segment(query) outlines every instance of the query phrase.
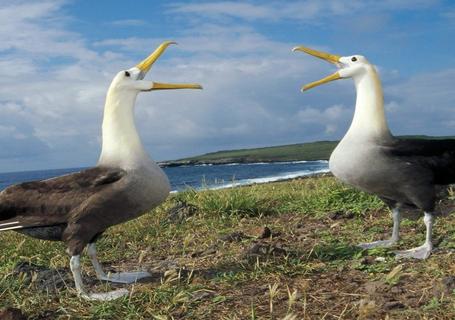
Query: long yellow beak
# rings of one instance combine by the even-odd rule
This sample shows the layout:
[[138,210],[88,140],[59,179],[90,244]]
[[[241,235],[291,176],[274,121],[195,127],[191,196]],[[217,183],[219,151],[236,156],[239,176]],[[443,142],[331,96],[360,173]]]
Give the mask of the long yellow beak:
[[[149,71],[152,66],[164,52],[168,46],[172,44],[177,44],[173,41],[165,41],[151,54],[145,59],[135,66],[141,71],[142,77]],[[198,84],[177,84],[163,83],[153,82],[153,86],[149,90],[159,90],[182,89],[202,89],[202,86]]]
[[323,84],[329,82],[336,80],[341,79],[341,78],[338,72],[335,72],[335,73],[320,80],[312,82],[303,86],[301,89],[302,92],[306,91],[310,89]]
[[341,56],[327,53],[325,52],[319,51],[309,48],[302,46],[297,46],[292,49],[292,51],[301,51],[327,61],[335,64],[338,63]]
[[164,52],[168,46],[172,44],[176,44],[176,42],[172,41],[165,41],[152,53],[145,59],[135,66],[145,74],[149,71],[151,67],[156,61]]
[[[327,53],[302,46],[293,47],[292,51],[301,51],[311,55],[329,62],[334,64],[338,64],[341,57],[342,56]],[[301,89],[302,92],[310,89],[325,83],[340,79],[341,79],[340,73],[336,72],[335,73],[320,80],[304,85]]]
[[180,89],[203,89],[203,87],[201,85],[197,84],[190,84],[192,83],[186,84],[177,84],[165,83],[153,82],[153,86],[152,86],[151,90],[161,90]]

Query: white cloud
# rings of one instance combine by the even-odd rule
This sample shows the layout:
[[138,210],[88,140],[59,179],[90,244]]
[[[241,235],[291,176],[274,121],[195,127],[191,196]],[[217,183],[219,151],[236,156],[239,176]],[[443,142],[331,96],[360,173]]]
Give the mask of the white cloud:
[[[236,18],[245,20],[288,19],[317,22],[321,17],[350,14],[370,5],[369,12],[405,9],[429,5],[432,1],[402,1],[386,2],[352,1],[348,3],[339,1],[257,2],[211,2],[170,5],[169,10],[184,27],[179,34],[170,34],[180,45],[170,47],[149,73],[148,79],[166,82],[200,82],[205,90],[140,93],[136,109],[139,132],[152,156],[161,159],[177,158],[214,150],[291,143],[321,139],[339,139],[347,128],[353,112],[354,90],[351,81],[338,81],[304,94],[299,93],[300,86],[328,74],[331,66],[290,50],[296,43],[275,40],[246,23],[225,23],[224,19]],[[146,55],[165,39],[133,37],[100,39],[89,45],[82,35],[69,31],[66,22],[70,19],[63,12],[64,1],[8,2],[0,8],[1,27],[0,32],[0,109],[0,171],[33,168],[65,167],[95,164],[99,151],[101,118],[105,94],[111,78],[117,71],[137,64],[130,56]],[[396,83],[399,76],[395,70],[380,70],[386,79],[385,90],[392,127],[400,129],[399,133],[442,133],[454,127],[450,110],[453,106],[453,90],[447,86],[455,77],[453,71],[412,78],[394,88],[386,82]],[[407,118],[416,113],[415,104],[424,111],[424,105],[431,105],[433,131],[429,131],[425,112],[412,123]],[[445,129],[437,132],[439,124],[433,114],[439,114],[446,120]],[[116,26],[140,24],[140,20],[118,20]],[[64,62],[53,65],[55,57]],[[371,28],[381,24],[380,18]]]
[[395,0],[379,1],[371,0],[367,1],[363,0],[342,1],[336,0],[321,1],[311,0],[305,1],[270,1],[265,3],[257,1],[240,2],[232,1],[223,1],[192,3],[185,3],[183,2],[169,5],[169,11],[173,13],[181,13],[195,15],[208,18],[216,19],[235,18],[247,20],[257,20],[276,21],[287,19],[309,22],[315,22],[322,18],[346,15],[352,15],[362,10],[370,13],[385,12],[396,10],[412,10],[425,8],[440,2],[436,0]]
[[122,27],[126,27],[143,26],[147,24],[144,20],[136,19],[124,19],[122,20],[117,20],[110,22],[110,24],[115,26]]
[[385,86],[386,109],[390,114],[389,121],[392,127],[397,133],[404,134],[453,135],[453,124],[455,121],[454,105],[455,107],[455,96],[453,88],[453,84],[455,80],[455,69],[448,69],[441,71],[415,75],[399,83],[395,83]]
[[302,108],[297,114],[299,121],[304,125],[312,124],[324,128],[324,133],[332,138],[334,133],[340,135],[343,133],[345,124],[352,115],[352,110],[341,105],[334,105],[322,110],[318,108],[308,107]]

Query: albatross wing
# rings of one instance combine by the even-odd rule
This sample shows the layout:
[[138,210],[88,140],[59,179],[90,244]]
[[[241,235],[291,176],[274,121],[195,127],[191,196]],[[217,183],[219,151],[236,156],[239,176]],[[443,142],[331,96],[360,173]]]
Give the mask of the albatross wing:
[[392,144],[386,147],[386,151],[389,155],[399,159],[431,170],[433,174],[433,182],[436,184],[445,185],[455,182],[455,139],[430,140],[418,139],[400,139],[396,138]]
[[68,222],[70,212],[79,207],[86,200],[92,196],[110,187],[123,178],[126,174],[125,170],[114,168],[95,167],[83,171],[46,180],[21,183],[7,188],[0,193],[0,231],[33,227],[44,227],[65,224]]

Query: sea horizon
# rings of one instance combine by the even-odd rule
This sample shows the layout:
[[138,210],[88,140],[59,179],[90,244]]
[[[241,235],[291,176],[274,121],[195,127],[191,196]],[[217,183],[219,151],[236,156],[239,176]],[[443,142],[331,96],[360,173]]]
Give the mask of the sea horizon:
[[[240,163],[236,162],[221,164],[206,164],[184,165],[173,167],[162,167],[167,175],[171,184],[171,188],[173,193],[181,191],[190,188],[198,190],[209,189],[219,189],[261,183],[265,183],[285,180],[317,174],[329,172],[327,160],[318,160],[314,161],[289,161],[246,163]],[[52,178],[81,171],[91,167],[75,167],[69,168],[0,172],[0,190],[15,184],[31,181],[43,180]]]

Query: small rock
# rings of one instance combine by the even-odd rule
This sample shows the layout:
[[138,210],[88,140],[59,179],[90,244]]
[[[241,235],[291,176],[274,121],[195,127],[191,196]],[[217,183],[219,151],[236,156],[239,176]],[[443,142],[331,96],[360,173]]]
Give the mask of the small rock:
[[196,213],[198,208],[195,206],[184,201],[178,201],[177,204],[168,211],[168,220],[175,223],[180,222]]
[[367,257],[363,257],[360,261],[361,264],[364,265],[372,265],[375,261],[374,257],[370,256],[365,256]]
[[27,318],[19,309],[15,308],[5,308],[7,309],[0,310],[0,320],[27,320]]
[[266,226],[264,227],[260,227],[253,229],[252,233],[252,237],[253,236],[259,239],[264,239],[269,238],[272,236],[272,232],[270,228]]
[[328,214],[329,218],[333,220],[344,219],[351,219],[355,217],[355,215],[353,212],[349,211],[346,212],[342,211],[336,211]]
[[391,302],[386,302],[383,307],[383,308],[387,310],[396,309],[400,309],[405,308],[405,305],[402,303],[398,301],[389,301]]
[[250,237],[246,236],[243,232],[232,232],[232,233],[225,235],[222,236],[218,239],[225,242],[239,242]]
[[287,254],[287,250],[278,245],[271,244],[267,244],[257,243],[247,249],[245,253],[246,257],[250,257],[265,256],[269,255],[278,256],[283,256]]
[[217,252],[216,250],[212,248],[205,251],[199,251],[195,252],[190,255],[192,258],[199,257],[203,257],[214,254]]
[[214,292],[205,290],[202,290],[194,292],[191,295],[192,298],[191,299],[192,302],[203,300],[207,298],[212,297],[214,294]]
[[448,293],[453,292],[453,291],[455,288],[455,276],[447,276],[443,278],[442,281],[441,281],[444,287],[447,291],[445,292]]
[[[73,280],[68,269],[50,269],[46,267],[27,262],[19,262],[14,269],[14,274],[16,275],[25,274],[25,283],[28,284],[32,283],[39,290],[49,292],[53,292],[66,287],[73,285]],[[84,282],[92,283],[92,279],[84,277]]]
[[370,319],[378,313],[378,307],[376,303],[376,301],[368,299],[361,299],[358,303],[358,309],[359,307],[358,314],[358,319]]
[[442,279],[438,281],[437,279],[433,284],[433,294],[434,296],[439,298],[440,296],[444,294],[444,295],[451,294],[455,289],[455,276],[447,276]]
[[342,218],[343,214],[343,212],[341,211],[334,211],[336,212],[332,212],[328,214],[328,217],[333,220],[337,220]]
[[405,289],[401,287],[397,286],[393,286],[395,287],[390,288],[390,293],[394,294],[395,295],[403,294],[405,291]]

